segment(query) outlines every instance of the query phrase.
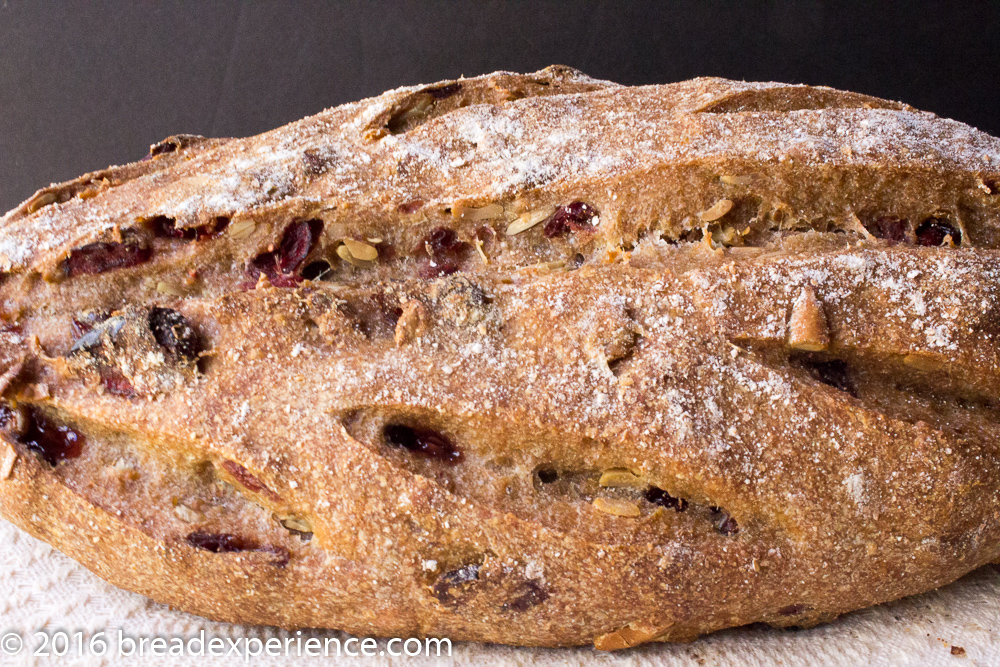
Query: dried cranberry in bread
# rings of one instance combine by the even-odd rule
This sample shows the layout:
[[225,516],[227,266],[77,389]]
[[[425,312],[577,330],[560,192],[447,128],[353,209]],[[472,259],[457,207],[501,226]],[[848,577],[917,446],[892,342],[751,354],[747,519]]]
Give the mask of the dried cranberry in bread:
[[499,74],[398,90],[331,110],[253,138],[224,140],[179,136],[155,145],[149,158],[44,189],[0,220],[0,390],[0,514],[120,586],[214,619],[398,636],[424,635],[528,645],[594,644],[608,650],[654,640],[676,640],[751,622],[801,626],[942,585],[999,556],[998,491],[1000,140],[894,102],[829,89],[702,79],[664,86],[622,87],[555,66],[531,75]]

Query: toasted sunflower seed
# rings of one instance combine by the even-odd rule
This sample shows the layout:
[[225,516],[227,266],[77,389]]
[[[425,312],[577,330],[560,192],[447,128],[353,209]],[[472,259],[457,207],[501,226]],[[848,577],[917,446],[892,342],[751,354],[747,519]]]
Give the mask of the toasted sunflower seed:
[[625,500],[613,499],[599,497],[594,499],[592,503],[595,509],[602,512],[616,516],[625,517],[638,517],[642,513],[636,503]]
[[186,523],[196,523],[204,518],[203,514],[179,502],[174,508],[175,515],[182,521]]
[[343,260],[352,265],[361,267],[367,264],[355,258],[346,245],[341,244],[336,248],[337,255]]
[[156,286],[157,291],[163,294],[174,296],[183,296],[185,293],[181,287],[175,284],[163,281],[159,281]]
[[497,203],[493,203],[479,208],[468,208],[463,210],[462,217],[468,218],[475,221],[498,218],[502,216],[504,212],[503,206]]
[[2,455],[0,459],[0,480],[9,478],[11,474],[17,458],[17,454],[13,447],[7,443],[3,443],[4,447]]
[[807,286],[802,288],[798,297],[794,303],[789,323],[788,346],[794,349],[809,351],[818,351],[825,350],[830,344],[827,321],[822,306],[811,287]]
[[506,235],[511,236],[521,233],[533,227],[549,217],[555,212],[555,206],[547,206],[529,211],[522,214],[507,227],[506,231]]
[[230,237],[237,239],[245,238],[252,235],[256,228],[256,223],[252,220],[243,220],[231,224],[228,228],[228,233]]
[[628,625],[613,632],[595,637],[594,644],[596,649],[602,651],[615,651],[633,647],[651,641],[655,641],[658,637],[663,635],[669,630],[671,626],[657,626],[640,622],[633,622]]
[[642,479],[626,469],[613,469],[603,472],[598,483],[603,487],[644,489],[647,485]]
[[343,241],[351,255],[358,260],[367,261],[374,261],[378,256],[378,252],[376,248],[366,243],[348,238]]
[[53,192],[45,192],[34,198],[27,206],[27,212],[30,214],[35,212],[41,208],[56,202],[57,200],[57,195]]
[[712,207],[700,214],[700,219],[704,222],[711,222],[720,219],[730,211],[733,207],[733,202],[728,199],[721,199],[715,203]]
[[287,529],[294,530],[303,533],[310,533],[314,531],[308,520],[299,517],[291,516],[285,516],[283,517],[279,517],[279,522]]

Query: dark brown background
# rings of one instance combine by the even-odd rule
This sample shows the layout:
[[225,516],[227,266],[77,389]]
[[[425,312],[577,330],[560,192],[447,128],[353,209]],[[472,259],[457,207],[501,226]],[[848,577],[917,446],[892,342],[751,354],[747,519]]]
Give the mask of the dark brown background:
[[700,75],[824,84],[904,101],[1000,135],[1000,2],[742,2],[548,1],[534,2],[445,1],[245,2],[35,2],[0,0],[0,212],[10,209],[42,185],[143,156],[149,144],[178,131],[224,137],[254,134],[343,102],[377,94],[388,88],[502,69],[530,71],[555,62],[574,66],[596,76],[630,84],[669,82]]

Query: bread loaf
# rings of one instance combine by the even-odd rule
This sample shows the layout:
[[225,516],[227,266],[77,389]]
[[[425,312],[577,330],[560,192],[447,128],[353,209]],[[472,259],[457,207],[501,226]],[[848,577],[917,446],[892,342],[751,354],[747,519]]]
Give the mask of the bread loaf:
[[959,123],[889,101],[825,88],[709,79],[627,88],[557,66],[532,74],[504,73],[395,90],[246,139],[168,138],[141,161],[49,186],[0,219],[0,427],[0,515],[59,549],[114,584],[211,619],[288,627],[330,627],[367,635],[430,636],[525,645],[624,648],[652,640],[681,640],[751,622],[805,627],[860,608],[938,587],[1000,556],[998,516],[1000,141]]

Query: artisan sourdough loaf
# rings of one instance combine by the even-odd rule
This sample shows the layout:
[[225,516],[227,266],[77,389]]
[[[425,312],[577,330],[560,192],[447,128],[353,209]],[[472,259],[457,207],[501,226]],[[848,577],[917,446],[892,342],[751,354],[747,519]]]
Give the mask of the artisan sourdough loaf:
[[531,75],[503,73],[392,91],[246,139],[168,138],[142,160],[45,188],[0,220],[0,427],[0,515],[119,586],[213,619],[289,627],[331,627],[368,635],[419,636],[545,646],[585,644],[613,650],[652,640],[689,640],[705,632],[755,622],[798,627],[945,584],[1000,555],[998,430],[1000,393],[1000,141],[961,124],[885,100],[825,88],[701,79],[663,86],[625,87],[552,66]]

